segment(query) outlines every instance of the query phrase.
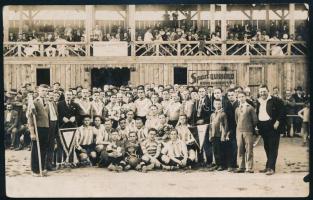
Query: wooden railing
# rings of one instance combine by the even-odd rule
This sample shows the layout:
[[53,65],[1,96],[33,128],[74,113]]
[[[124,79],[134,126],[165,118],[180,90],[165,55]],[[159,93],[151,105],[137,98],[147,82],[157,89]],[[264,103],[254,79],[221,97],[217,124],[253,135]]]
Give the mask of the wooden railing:
[[[301,41],[284,41],[266,42],[252,41],[248,42],[242,41],[216,41],[161,41],[163,42],[156,41],[150,42],[136,41],[128,43],[128,56],[218,56],[222,55],[233,56],[282,56],[303,55],[307,55],[307,47],[305,42]],[[67,42],[63,43],[53,42],[4,42],[3,45],[4,49],[3,53],[5,57],[75,57],[93,56],[93,43],[81,42]]]

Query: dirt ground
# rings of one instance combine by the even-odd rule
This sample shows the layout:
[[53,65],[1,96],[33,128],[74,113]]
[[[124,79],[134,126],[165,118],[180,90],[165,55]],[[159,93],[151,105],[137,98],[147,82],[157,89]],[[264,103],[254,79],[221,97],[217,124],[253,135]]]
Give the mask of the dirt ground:
[[31,176],[30,167],[30,151],[17,151],[7,150],[5,155],[6,167],[6,188],[7,196],[12,197],[306,197],[309,193],[309,184],[303,182],[303,177],[308,173],[308,153],[306,147],[301,147],[301,138],[281,138],[279,153],[276,169],[276,174],[272,176],[267,176],[257,171],[263,169],[265,164],[265,153],[263,147],[262,140],[254,150],[254,174],[236,174],[225,171],[219,172],[208,172],[206,169],[170,172],[158,171],[143,173],[132,171],[118,173],[95,167],[72,169],[66,169],[48,173],[48,177],[35,177]]

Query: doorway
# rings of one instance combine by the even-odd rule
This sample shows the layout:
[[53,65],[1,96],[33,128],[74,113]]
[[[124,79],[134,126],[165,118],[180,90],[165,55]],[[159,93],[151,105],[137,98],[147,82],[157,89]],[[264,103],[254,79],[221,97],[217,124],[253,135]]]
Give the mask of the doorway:
[[111,85],[118,86],[118,87],[122,85],[128,85],[128,84],[130,80],[130,69],[126,67],[122,67],[124,68],[100,68],[102,69],[93,68],[91,71],[91,77],[92,87],[103,87],[103,85]]

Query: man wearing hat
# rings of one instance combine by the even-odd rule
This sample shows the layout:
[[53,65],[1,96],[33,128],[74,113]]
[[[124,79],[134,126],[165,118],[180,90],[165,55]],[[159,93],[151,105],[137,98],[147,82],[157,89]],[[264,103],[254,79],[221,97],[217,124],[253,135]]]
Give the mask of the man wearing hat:
[[[39,96],[36,98],[30,106],[31,112],[28,113],[29,126],[34,128],[36,129],[37,128],[37,132],[35,131],[31,131],[32,146],[31,153],[31,169],[33,173],[33,176],[38,176],[39,172],[39,164],[38,151],[36,141],[36,135],[34,134],[38,133],[39,142],[40,142],[41,165],[44,172],[46,173],[46,163],[47,149],[49,138],[49,110],[47,97],[48,91],[48,85],[43,84],[39,86],[38,91]],[[35,115],[36,123],[37,127],[34,126],[35,125],[33,115]]]

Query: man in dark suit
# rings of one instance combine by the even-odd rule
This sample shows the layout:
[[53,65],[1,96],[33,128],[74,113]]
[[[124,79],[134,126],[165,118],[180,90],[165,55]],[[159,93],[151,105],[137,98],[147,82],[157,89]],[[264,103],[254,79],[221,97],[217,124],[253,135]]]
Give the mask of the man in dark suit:
[[[211,102],[209,97],[208,97],[206,89],[203,87],[199,87],[198,91],[199,99],[200,100],[196,100],[193,106],[191,117],[191,125],[195,125],[193,126],[204,124],[209,124],[209,120],[212,113],[211,105],[210,102]],[[203,149],[202,151],[198,151],[198,160],[200,164],[204,166],[207,165],[209,168],[212,167],[213,156],[212,151],[212,147],[208,137],[205,137],[205,139],[203,145]],[[206,160],[206,162],[205,163],[204,156]]]
[[31,133],[32,144],[31,155],[31,169],[33,173],[34,176],[38,176],[39,172],[39,164],[38,151],[36,141],[36,133],[34,130],[34,126],[33,115],[35,115],[36,119],[37,131],[40,144],[41,160],[41,165],[44,173],[46,174],[46,163],[47,149],[49,138],[49,110],[48,103],[46,98],[48,91],[48,86],[44,84],[43,84],[38,87],[38,95],[39,95],[33,102],[30,106],[31,112],[28,113],[29,124],[32,128]]
[[278,154],[279,142],[280,138],[280,134],[283,129],[283,125],[284,113],[283,111],[284,107],[282,100],[269,94],[269,91],[267,85],[261,85],[259,89],[260,98],[257,101],[257,106],[256,111],[258,118],[258,128],[264,142],[264,148],[266,153],[267,159],[266,165],[265,169],[259,171],[262,173],[266,173],[268,175],[273,175],[275,172],[275,167]]
[[226,152],[225,156],[226,164],[228,167],[228,171],[233,171],[237,166],[237,149],[236,130],[235,111],[238,106],[239,108],[239,101],[237,100],[237,96],[235,90],[235,89],[230,88],[227,92],[227,97],[229,101],[231,106],[229,108],[228,115],[228,119],[229,137],[226,138],[225,146],[226,148],[225,152]]
[[[73,102],[73,96],[72,91],[66,91],[65,94],[65,100],[58,103],[57,108],[58,112],[59,124],[59,128],[73,128],[77,127],[77,121],[78,109],[79,109],[77,104]],[[61,141],[59,135],[60,134],[57,134],[56,138],[57,142],[56,157],[57,168],[58,167],[60,166],[58,164],[62,163],[66,158],[65,152],[64,152]],[[74,157],[73,158],[73,154],[72,153],[69,157],[69,162],[72,162]]]
[[[230,168],[229,169],[229,171],[236,167],[235,159],[231,159],[232,155],[231,156],[232,152],[230,151],[236,149],[234,148],[230,148],[231,144],[229,143],[233,142],[234,143],[235,124],[235,110],[234,110],[232,105],[225,95],[224,97],[223,95],[223,91],[221,88],[217,87],[213,90],[212,104],[213,106],[215,100],[217,99],[221,100],[222,104],[222,108],[225,113],[227,118],[228,131],[227,135],[230,137],[227,137],[227,141],[225,141],[221,142],[221,163],[222,169]],[[213,113],[215,111],[214,107],[212,106]]]
[[[302,87],[299,86],[295,89],[296,93],[292,95],[292,96],[295,101],[295,105],[294,109],[295,113],[297,113],[303,108],[305,100],[303,93]],[[294,126],[295,136],[299,136],[301,131],[302,121],[303,120],[299,117],[295,117],[294,120],[293,124]]]
[[13,106],[10,102],[6,105],[6,109],[4,113],[4,117],[5,137],[5,146],[8,147],[11,145],[10,149],[13,149],[19,147],[15,144],[17,144],[17,139],[19,139],[17,136],[18,115],[18,112],[14,110],[13,111]]

